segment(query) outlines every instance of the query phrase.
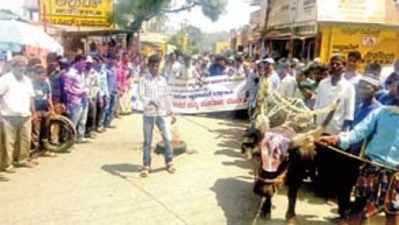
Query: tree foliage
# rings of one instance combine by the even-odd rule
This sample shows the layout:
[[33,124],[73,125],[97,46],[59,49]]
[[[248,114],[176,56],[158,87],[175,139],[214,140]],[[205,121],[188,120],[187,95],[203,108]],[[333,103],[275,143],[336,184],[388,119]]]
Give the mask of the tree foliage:
[[[202,40],[204,37],[202,32],[200,28],[190,25],[188,25],[179,30],[179,31],[170,38],[169,43],[174,45],[182,52],[188,54],[196,54],[202,49],[200,43],[201,45]],[[186,45],[187,46],[183,46],[184,39],[185,37],[187,42]]]
[[140,30],[144,22],[148,21],[155,17],[171,13],[175,13],[183,11],[192,9],[195,7],[201,7],[202,13],[213,21],[216,21],[224,11],[228,0],[182,0],[183,4],[178,6],[177,8],[173,8],[173,0],[118,0],[115,7],[116,12],[115,15],[116,23],[121,27],[131,30],[132,32],[136,32]]

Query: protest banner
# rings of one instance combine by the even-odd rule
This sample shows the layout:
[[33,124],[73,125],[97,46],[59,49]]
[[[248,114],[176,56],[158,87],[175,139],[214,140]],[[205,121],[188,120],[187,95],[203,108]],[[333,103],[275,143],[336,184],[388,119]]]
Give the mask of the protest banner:
[[[199,79],[177,79],[169,84],[171,92],[174,109],[174,112],[178,114],[193,114],[239,110],[248,108],[248,104],[246,96],[247,86],[247,79],[243,76],[230,76],[224,75],[222,76],[209,77],[198,80]],[[139,97],[138,82],[132,87],[134,92],[133,99],[133,106],[134,110],[142,111],[143,107]]]

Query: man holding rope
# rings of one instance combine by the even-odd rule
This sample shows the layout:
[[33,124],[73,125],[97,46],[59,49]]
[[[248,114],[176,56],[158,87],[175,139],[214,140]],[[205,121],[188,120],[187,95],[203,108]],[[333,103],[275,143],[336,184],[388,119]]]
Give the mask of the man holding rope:
[[396,105],[392,106],[383,106],[371,112],[364,120],[354,127],[354,129],[347,133],[341,133],[337,135],[321,137],[319,142],[333,146],[338,146],[343,149],[349,149],[350,146],[363,140],[368,141],[364,154],[368,162],[360,168],[359,175],[355,188],[356,201],[352,207],[351,214],[351,218],[340,224],[361,224],[362,219],[368,218],[385,210],[386,216],[386,225],[399,225],[399,177],[397,173],[397,168],[399,168],[399,100],[399,79],[395,81],[395,91]]

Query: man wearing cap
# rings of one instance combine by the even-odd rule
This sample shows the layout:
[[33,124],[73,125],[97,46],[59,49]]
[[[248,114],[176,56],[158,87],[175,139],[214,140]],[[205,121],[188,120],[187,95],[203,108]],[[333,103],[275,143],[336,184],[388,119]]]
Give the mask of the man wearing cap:
[[267,98],[273,91],[278,89],[280,83],[280,79],[278,75],[274,69],[274,60],[271,58],[262,59],[257,61],[257,66],[258,80],[256,96],[256,104],[254,113],[252,115],[253,118],[255,118],[263,112],[267,112],[267,101],[266,103]]
[[281,80],[274,68],[275,64],[275,62],[273,58],[267,58],[262,61],[265,65],[266,75],[271,78],[269,79],[270,87],[269,91],[273,91],[278,90],[279,86],[280,86]]
[[98,112],[97,111],[97,107],[98,95],[100,91],[99,77],[99,73],[100,67],[98,58],[94,59],[90,56],[88,56],[86,61],[87,63],[85,81],[89,91],[88,95],[87,108],[88,114],[87,118],[86,123],[85,137],[90,138],[94,138],[95,134],[94,132],[97,127],[97,120],[98,120],[97,116]]
[[[342,220],[348,217],[350,213],[350,198],[353,187],[355,185],[358,174],[359,163],[355,160],[346,157],[342,157],[342,160],[340,160],[340,166],[335,169],[337,169],[336,173],[341,174],[340,179],[340,183],[341,184],[337,185],[338,189],[337,193],[338,207],[338,211]],[[355,115],[352,126],[355,126],[361,122],[373,111],[379,108],[382,105],[376,100],[375,95],[378,90],[379,90],[380,82],[378,78],[372,71],[366,70],[365,76],[362,76],[358,82],[357,89],[360,101],[355,111]],[[363,144],[363,140],[358,143],[352,144],[349,149],[348,152],[355,155],[359,155]]]
[[[395,97],[395,84],[399,79],[399,72],[393,72],[387,77],[384,84],[385,84],[385,89],[380,92],[377,97],[378,101],[382,103],[384,105],[395,105],[397,100]],[[399,60],[398,62],[398,70],[399,68]]]
[[5,172],[14,172],[13,165],[18,166],[32,167],[35,165],[32,162],[28,161],[31,139],[31,119],[35,117],[35,110],[33,102],[34,92],[32,82],[25,74],[27,63],[25,58],[21,56],[16,56],[11,63],[12,68],[10,72],[0,77],[0,117],[2,121],[2,133],[4,141],[4,145],[0,153],[4,156],[2,168]]
[[172,116],[172,122],[175,118],[173,111],[173,107],[168,85],[166,79],[159,74],[159,65],[161,60],[158,55],[151,55],[148,60],[148,73],[141,78],[139,85],[139,95],[143,102],[144,109],[143,124],[144,139],[143,150],[143,170],[141,174],[142,177],[147,177],[151,171],[151,152],[152,136],[154,125],[158,127],[162,136],[165,148],[164,153],[166,168],[169,173],[175,173],[175,169],[173,165],[173,152],[171,142],[171,132],[167,117]]
[[[343,76],[344,75],[345,61],[341,56],[334,56],[330,59],[329,72],[330,76],[325,79],[321,81],[316,91],[317,92],[317,96],[315,105],[315,109],[320,109],[328,106],[338,99],[340,99],[340,103],[336,112],[332,120],[326,129],[326,132],[332,134],[336,134],[344,129],[345,121],[348,125],[353,120],[355,107],[355,90],[353,85],[346,80]],[[324,116],[319,116],[317,119],[318,124],[321,124],[324,120]]]
[[[320,138],[320,141],[332,145],[338,146],[342,149],[349,149],[351,145],[366,140],[367,144],[364,153],[365,157],[384,166],[393,168],[397,171],[399,167],[399,107],[398,102],[392,106],[382,106],[374,110],[364,119],[349,132]],[[399,209],[397,202],[399,195],[399,184],[398,177],[388,169],[370,164],[365,164],[360,169],[355,188],[355,192],[356,200],[352,207],[351,214],[352,218],[351,224],[359,224],[362,219],[370,217],[384,211],[386,216],[386,225],[397,225],[399,221],[398,213]],[[399,86],[397,81],[393,84],[395,87],[395,98],[399,101]],[[339,224],[350,224],[346,221],[343,221]],[[369,84],[375,82],[367,79]]]

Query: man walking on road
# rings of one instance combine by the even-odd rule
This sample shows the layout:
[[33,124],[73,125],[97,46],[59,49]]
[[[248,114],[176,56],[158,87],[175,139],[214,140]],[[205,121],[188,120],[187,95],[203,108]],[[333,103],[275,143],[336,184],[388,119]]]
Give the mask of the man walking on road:
[[140,81],[139,88],[140,97],[142,100],[144,105],[143,128],[144,135],[143,156],[143,170],[141,174],[142,177],[146,177],[149,175],[151,163],[151,147],[154,124],[157,126],[161,133],[165,148],[164,154],[167,171],[174,174],[175,170],[173,166],[173,152],[171,144],[171,133],[167,117],[171,116],[174,121],[175,117],[172,110],[172,105],[168,85],[166,79],[159,74],[159,67],[161,59],[158,55],[152,55],[148,61],[148,71]]

